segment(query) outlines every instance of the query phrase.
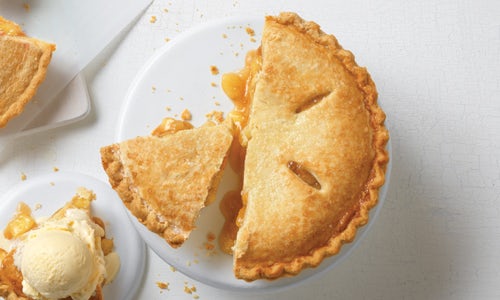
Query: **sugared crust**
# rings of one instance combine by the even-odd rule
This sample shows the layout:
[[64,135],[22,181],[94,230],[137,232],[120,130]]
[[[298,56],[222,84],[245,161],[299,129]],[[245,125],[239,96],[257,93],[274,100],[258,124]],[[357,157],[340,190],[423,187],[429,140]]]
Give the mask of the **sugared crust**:
[[178,247],[183,244],[193,229],[200,210],[213,199],[216,188],[220,180],[226,159],[232,140],[232,131],[224,124],[213,126],[203,126],[199,128],[180,131],[160,138],[155,136],[139,137],[120,143],[101,148],[101,156],[104,169],[108,175],[110,184],[115,189],[126,206],[148,229],[160,235],[173,247]]
[[[369,210],[377,203],[379,187],[383,186],[388,155],[385,149],[389,136],[384,124],[385,114],[378,106],[376,88],[365,68],[358,67],[351,52],[342,49],[333,35],[324,34],[316,23],[304,21],[294,13],[283,13],[276,17],[267,17],[262,41],[263,69],[257,80],[256,95],[267,97],[265,101],[254,98],[248,131],[250,138],[247,151],[243,196],[248,198],[243,222],[240,228],[234,248],[234,270],[236,276],[249,281],[262,278],[272,279],[299,273],[303,268],[317,266],[325,257],[337,254],[343,243],[353,241],[358,227],[367,223]],[[280,39],[291,34],[295,44],[289,47],[311,47],[322,53],[339,70],[341,84],[337,85],[322,105],[333,105],[335,112],[328,111],[326,106],[319,112],[312,110],[306,113],[311,117],[325,118],[323,126],[319,123],[304,130],[294,125],[305,120],[298,117],[291,126],[286,119],[295,117],[286,114],[289,105],[295,105],[299,100],[294,98],[293,85],[282,84],[287,78],[280,78],[282,72],[289,79],[300,66],[292,66],[285,72],[276,69],[278,65],[284,66],[282,60],[300,60],[301,56],[290,58],[291,52],[281,53],[283,58],[269,54],[276,62],[270,63],[266,54],[266,43],[280,43]],[[282,166],[291,158],[290,153],[297,153],[296,158],[302,158],[324,185],[322,190],[316,191],[312,188],[305,188]],[[317,127],[329,126],[327,131],[319,131],[318,135],[332,132],[324,144],[328,149],[339,147],[339,152],[324,150],[316,151],[316,157],[303,149],[301,135],[312,135]],[[302,84],[296,83],[298,95],[309,87],[323,89],[328,87],[304,74]],[[276,183],[281,188],[276,192],[259,187],[257,175],[269,174],[267,182]],[[291,139],[272,149],[261,149],[288,138],[274,129],[277,121],[283,133],[289,130],[300,130]],[[355,177],[351,183],[347,177],[353,174],[362,178],[362,186],[357,187],[358,195],[346,196],[348,191],[355,191],[351,186],[344,187],[339,183],[357,184]],[[258,151],[277,153],[276,163],[259,157]],[[347,108],[357,110],[351,117],[342,117],[337,111]],[[360,160],[360,165],[352,170],[338,169],[336,163],[342,167],[351,166],[354,159]],[[279,103],[280,109],[272,111],[273,100],[280,101],[280,96],[289,102]],[[261,190],[266,196],[270,199],[256,199]],[[314,209],[320,201],[326,205],[321,209]],[[272,221],[269,217],[270,211],[278,212]],[[348,175],[329,176],[331,172],[344,173]],[[326,161],[308,161],[309,158],[321,158]],[[302,196],[302,204],[291,200]],[[332,159],[339,161],[327,162],[336,154],[343,156]],[[324,221],[329,217],[335,217],[331,224]],[[369,132],[363,133],[365,124],[371,128]],[[272,116],[259,112],[271,110]],[[321,179],[333,179],[339,182],[329,182]],[[336,131],[337,124],[345,131]],[[351,118],[343,121],[334,118]],[[278,213],[283,207],[287,212]],[[273,165],[267,169],[261,165]],[[323,77],[315,79],[323,82]],[[318,145],[308,145],[309,149]],[[354,128],[347,131],[348,125]],[[252,170],[260,174],[251,174]]]
[[0,34],[0,68],[0,128],[5,126],[10,120],[21,113],[26,105],[34,96],[39,86],[45,78],[47,69],[51,59],[52,53],[55,49],[55,45],[51,44],[32,38],[24,36],[9,36]]

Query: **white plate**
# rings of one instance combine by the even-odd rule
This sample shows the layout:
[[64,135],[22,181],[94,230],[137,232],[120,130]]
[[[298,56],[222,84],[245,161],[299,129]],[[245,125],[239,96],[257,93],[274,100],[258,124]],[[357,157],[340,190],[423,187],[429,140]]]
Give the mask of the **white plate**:
[[16,134],[13,134],[13,137],[21,136],[67,125],[85,118],[90,112],[91,107],[90,103],[90,99],[84,75],[78,74],[56,97],[42,112],[37,115],[35,119],[28,124],[22,131]]
[[[96,200],[92,202],[91,206],[93,214],[101,218],[106,223],[106,236],[114,238],[115,248],[121,259],[121,267],[118,275],[110,285],[106,285],[103,290],[105,299],[134,299],[135,294],[142,281],[146,256],[145,245],[130,222],[122,203],[114,191],[107,184],[88,176],[71,172],[55,172],[42,176],[28,179],[11,188],[1,199],[0,214],[0,228],[3,230],[8,222],[14,215],[18,203],[22,201],[30,206],[36,218],[49,216],[74,197],[77,187],[85,187],[94,191],[96,195]],[[37,204],[41,205],[40,209],[35,209]]]
[[[175,116],[187,107],[192,111],[194,125],[201,125],[205,120],[205,114],[213,110],[230,111],[233,106],[223,93],[220,87],[221,74],[239,69],[243,66],[246,52],[259,46],[263,24],[263,17],[257,18],[237,19],[233,18],[207,24],[189,31],[174,40],[158,51],[138,74],[128,93],[119,123],[117,139],[119,141],[141,135],[148,135],[157,124],[167,115]],[[218,235],[225,219],[219,211],[220,200],[227,191],[235,187],[236,175],[227,167],[217,195],[217,201],[202,211],[197,226],[186,243],[178,249],[173,249],[161,238],[147,229],[132,217],[133,222],[145,241],[162,259],[190,277],[203,283],[222,289],[254,292],[281,289],[303,281],[330,269],[350,252],[359,243],[369,226],[365,226],[359,230],[355,242],[344,245],[341,251],[338,255],[325,259],[319,267],[302,271],[298,276],[271,281],[262,280],[249,283],[235,278],[232,269],[232,257],[217,250],[217,255],[207,256],[203,248],[207,233],[211,232]],[[368,225],[373,224],[373,220],[381,209],[388,184],[381,189],[379,204],[369,213],[372,218]],[[254,43],[246,30],[247,26],[255,30]],[[216,65],[220,71],[219,75],[212,75],[209,68]],[[220,102],[220,106],[214,105],[215,100]],[[212,87],[211,82],[217,83],[217,87]],[[172,108],[170,112],[166,111],[167,106]],[[391,173],[389,165],[387,176]]]

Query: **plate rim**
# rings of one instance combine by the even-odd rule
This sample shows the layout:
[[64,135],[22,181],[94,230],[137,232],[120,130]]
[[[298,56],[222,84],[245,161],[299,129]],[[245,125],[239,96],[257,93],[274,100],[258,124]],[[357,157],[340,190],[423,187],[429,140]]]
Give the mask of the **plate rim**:
[[[119,224],[113,225],[113,228],[122,228],[123,222],[128,222],[131,228],[127,228],[134,231],[134,239],[128,238],[125,241],[121,242],[125,252],[128,245],[136,245],[137,255],[133,255],[136,261],[134,271],[140,275],[137,277],[130,275],[128,280],[122,284],[128,289],[122,295],[124,300],[132,300],[142,287],[146,268],[147,256],[147,246],[141,236],[137,231],[134,225],[130,223],[125,207],[123,205],[113,189],[104,182],[90,175],[72,171],[58,171],[56,172],[39,174],[17,183],[10,188],[6,193],[0,196],[0,214],[4,214],[10,216],[3,222],[8,223],[14,212],[9,213],[8,208],[12,207],[16,207],[19,202],[25,202],[16,198],[27,193],[33,193],[29,190],[43,189],[40,185],[45,185],[49,188],[57,188],[59,180],[59,186],[71,183],[76,187],[81,186],[87,187],[92,190],[97,187],[100,192],[106,193],[106,195],[114,195],[116,203],[111,208],[112,213],[116,218],[124,220]],[[130,265],[131,261],[125,261],[122,255],[120,255],[121,264],[119,272],[117,276],[124,272],[123,265]],[[39,202],[43,206],[43,201],[50,201],[50,199],[42,198]],[[116,277],[110,285],[116,284],[119,277]],[[104,210],[106,205],[103,201],[100,209]],[[106,287],[109,285],[105,285],[102,292],[106,294]],[[107,220],[101,215],[99,216],[106,223]],[[120,207],[121,212],[116,211],[116,207]],[[29,205],[35,215],[36,213],[31,205]],[[116,233],[111,237],[116,240]],[[71,200],[67,198],[66,202]]]

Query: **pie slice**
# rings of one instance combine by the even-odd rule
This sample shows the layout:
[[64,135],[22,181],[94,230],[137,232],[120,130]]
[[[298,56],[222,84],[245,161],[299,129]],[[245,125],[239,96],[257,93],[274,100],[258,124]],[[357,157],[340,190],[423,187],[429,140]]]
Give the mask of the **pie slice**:
[[[303,268],[316,266],[326,257],[336,254],[344,243],[352,241],[358,228],[367,223],[369,211],[377,202],[379,189],[383,184],[388,155],[385,149],[389,136],[384,124],[385,115],[378,105],[376,88],[366,69],[357,66],[352,54],[341,47],[334,36],[323,33],[317,24],[305,21],[293,13],[281,13],[278,17],[266,17],[260,49],[251,55],[244,72],[236,74],[250,82],[234,85],[231,91],[231,82],[235,76],[228,76],[229,82],[222,86],[232,94],[240,113],[241,141],[246,150],[242,193],[242,207],[235,219],[238,230],[233,248],[234,272],[236,277],[249,281],[263,278],[270,279],[298,274]],[[235,92],[239,87],[247,90]]]
[[0,121],[0,128],[4,127],[13,118],[21,113],[26,105],[34,96],[40,84],[44,81],[49,63],[51,62],[52,53],[55,49],[55,45],[33,38],[26,36],[17,24],[0,17]]
[[205,125],[191,130],[179,123],[183,130],[167,134],[163,136],[147,136],[134,138],[120,143],[101,148],[102,164],[109,178],[110,183],[117,192],[128,209],[150,230],[160,235],[174,248],[181,246],[194,228],[196,220],[202,208],[213,201],[218,186],[233,137],[230,129],[225,123],[217,125]]

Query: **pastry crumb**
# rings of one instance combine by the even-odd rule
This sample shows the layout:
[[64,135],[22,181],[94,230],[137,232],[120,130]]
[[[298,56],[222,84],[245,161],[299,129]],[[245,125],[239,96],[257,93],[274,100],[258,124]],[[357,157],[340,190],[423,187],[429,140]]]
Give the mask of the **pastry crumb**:
[[168,111],[171,111],[171,107],[170,106],[166,106],[166,108],[164,108]]
[[170,11],[166,8],[165,8],[162,10],[166,13],[168,13]]
[[169,287],[169,283],[167,282],[162,282],[158,281],[157,283],[156,281],[156,285],[159,286],[157,287],[163,290],[170,290]]
[[213,87],[217,87],[217,84],[215,82],[211,82],[211,86]]
[[187,109],[184,109],[181,114],[181,119],[185,121],[189,121],[192,120],[192,116],[191,112]]
[[184,292],[188,294],[192,294],[197,291],[197,288],[193,285],[190,287],[188,286],[186,282],[184,284]]
[[55,186],[55,183],[54,182],[50,182],[51,187],[52,186]]
[[27,179],[27,175],[23,172],[21,172],[21,176],[20,177],[22,181],[25,181]]
[[176,268],[172,266],[170,266],[171,273],[172,272],[176,272]]
[[60,171],[59,170],[59,168],[55,167],[53,167],[53,171],[56,172]]
[[151,88],[153,93],[156,92],[156,88],[153,84],[152,88]]
[[26,3],[25,4],[24,2],[23,7],[26,12],[29,12],[30,10],[30,5]]
[[165,42],[169,42],[171,39],[167,37],[166,39],[165,37]]
[[223,112],[221,111],[213,111],[205,115],[209,121],[210,120],[213,121],[217,123],[222,123],[224,121]]
[[222,38],[226,39],[228,37],[227,34],[223,33],[225,34],[222,34]]
[[214,233],[210,232],[208,232],[207,235],[207,240],[210,242],[214,241],[216,239],[216,235]]
[[220,106],[220,102],[216,101],[213,103],[217,106]]
[[255,43],[257,40],[256,39],[252,37],[251,39],[250,37],[250,42]]
[[151,15],[150,22],[151,23],[155,23],[157,21],[157,17],[153,15],[152,17]]
[[245,29],[247,34],[253,37],[254,35],[255,37],[255,33],[254,29],[253,29],[250,27],[246,27]]
[[37,202],[34,206],[34,209],[35,211],[41,209],[42,208],[42,204],[38,203]]
[[216,66],[212,65],[211,67],[210,65],[210,68],[212,75],[217,75],[219,74],[219,70]]

